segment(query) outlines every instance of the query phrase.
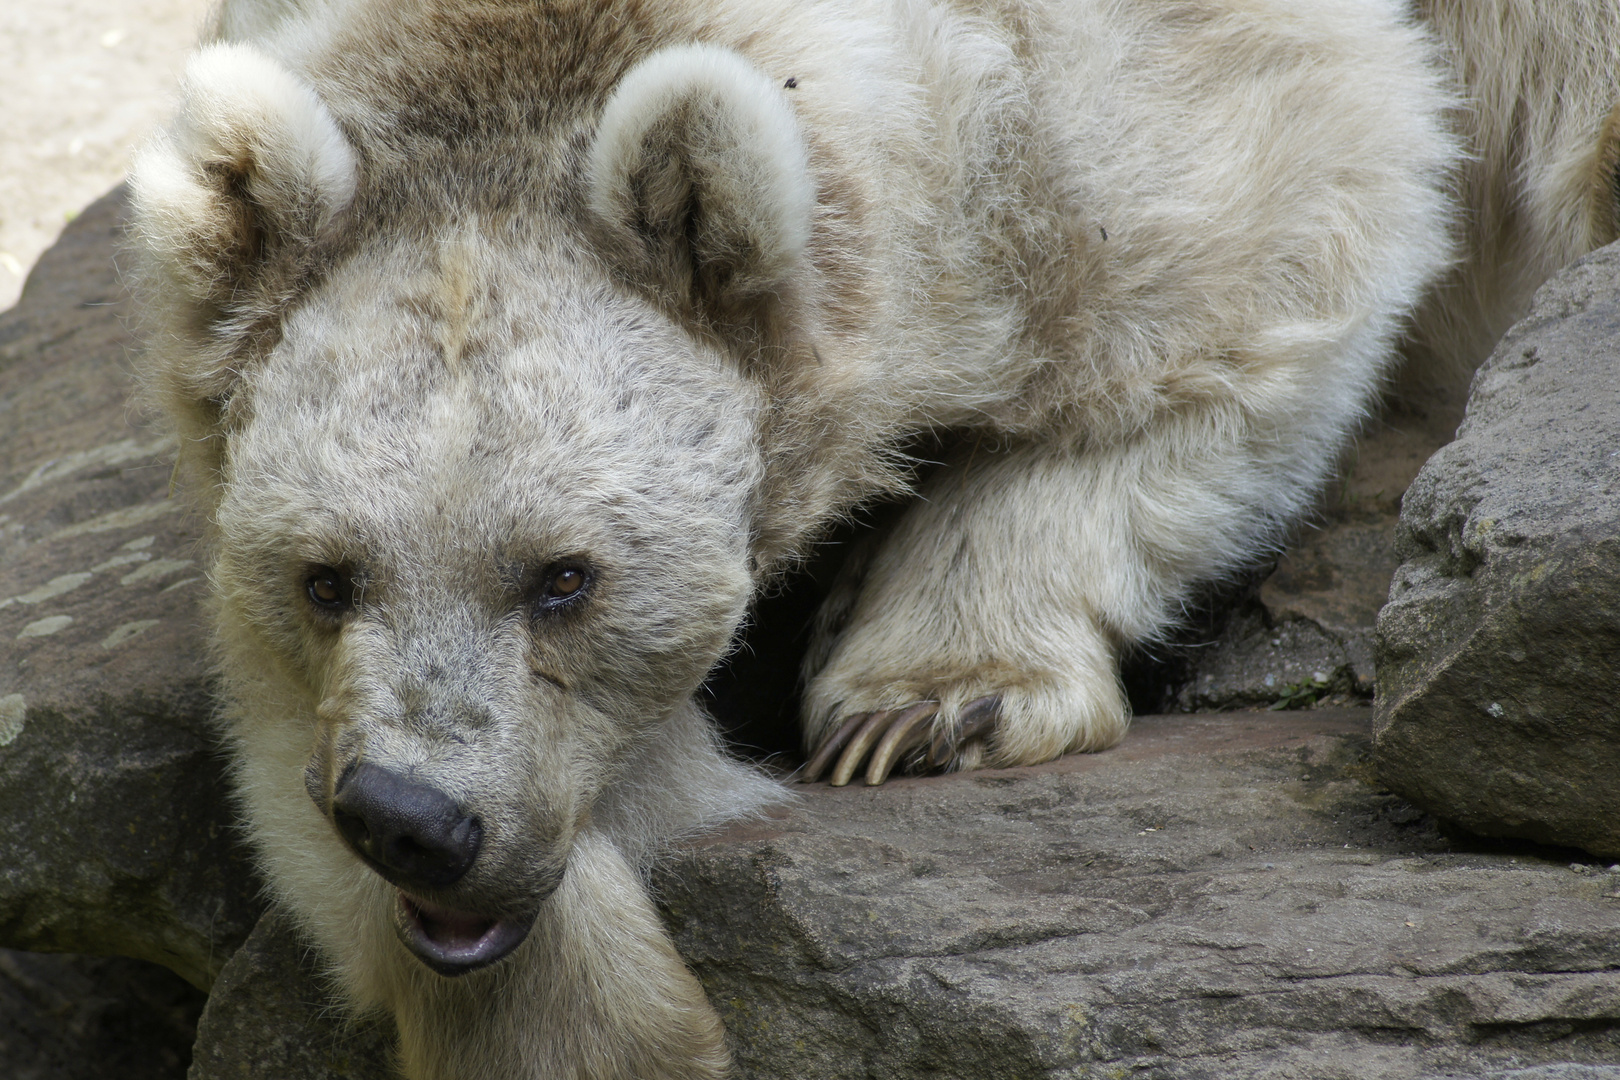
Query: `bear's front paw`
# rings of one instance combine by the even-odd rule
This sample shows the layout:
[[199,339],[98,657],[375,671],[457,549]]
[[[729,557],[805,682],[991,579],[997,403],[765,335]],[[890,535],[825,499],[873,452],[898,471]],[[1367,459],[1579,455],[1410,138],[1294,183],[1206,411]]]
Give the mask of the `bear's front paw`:
[[842,720],[816,751],[801,775],[801,782],[817,782],[837,755],[837,763],[828,779],[831,786],[845,786],[863,761],[867,760],[866,781],[869,786],[883,783],[896,763],[905,761],[929,770],[962,758],[965,749],[992,731],[1000,712],[1000,695],[988,695],[967,704],[951,724],[931,724],[941,711],[939,701],[921,701],[904,708],[855,713]]
[[804,743],[809,761],[804,779],[846,784],[864,764],[868,784],[881,784],[896,767],[905,771],[1034,765],[1066,753],[1106,749],[1124,737],[1129,713],[1118,675],[1119,649],[1154,623],[1151,613],[1169,606],[1137,547],[1116,542],[1116,530],[1092,525],[1093,516],[1110,525],[1128,516],[1095,492],[1090,459],[1036,446],[971,457],[964,472],[947,467],[934,474],[894,519],[850,546],[819,612],[805,666]]
[[[826,776],[833,787],[847,784],[863,766],[867,785],[882,784],[893,771],[919,772],[1037,764],[1065,753],[1107,749],[1123,738],[1130,714],[1112,664],[1081,664],[1075,670],[1018,676],[996,663],[1000,678],[901,679],[872,694],[845,693],[817,709],[815,702],[839,681],[836,664],[813,683],[807,745],[813,749],[800,780],[813,783]],[[864,698],[873,704],[850,707]],[[927,683],[933,692],[918,692]]]

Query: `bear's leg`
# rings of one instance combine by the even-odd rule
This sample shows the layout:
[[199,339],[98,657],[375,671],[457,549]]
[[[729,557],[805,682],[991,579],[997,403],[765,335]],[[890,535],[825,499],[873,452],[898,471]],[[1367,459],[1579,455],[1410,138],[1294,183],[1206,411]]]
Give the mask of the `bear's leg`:
[[1160,633],[1173,622],[1190,587],[1238,568],[1277,541],[1283,528],[1307,505],[1333,461],[1356,405],[1340,381],[1335,424],[1296,391],[1256,412],[1254,400],[1163,416],[1160,422],[1110,445],[1018,444],[992,452],[982,445],[930,478],[892,532],[852,558],[824,610],[807,665],[805,779],[814,780],[831,768],[833,784],[845,784],[865,761],[867,783],[880,783],[895,765],[962,767],[1031,765],[1067,752],[1106,749],[1125,734],[1129,712],[1116,669],[1122,648]]
[[589,830],[576,841],[563,884],[545,905],[528,940],[505,962],[461,978],[444,979],[413,963],[394,1001],[402,1070],[410,1080],[547,1080],[563,1076],[585,1080],[717,1080],[734,1075],[720,1020],[663,929],[638,873],[605,835]]
[[1611,242],[1620,236],[1620,104],[1616,104],[1609,113],[1600,136],[1598,151],[1594,159],[1590,188],[1591,235],[1594,246],[1600,246]]

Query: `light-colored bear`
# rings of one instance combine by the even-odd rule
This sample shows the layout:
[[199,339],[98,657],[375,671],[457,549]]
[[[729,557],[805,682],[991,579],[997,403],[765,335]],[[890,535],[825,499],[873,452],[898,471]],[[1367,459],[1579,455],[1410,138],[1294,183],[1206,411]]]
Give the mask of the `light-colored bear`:
[[[693,696],[758,595],[857,505],[907,492],[919,439],[945,448],[896,525],[848,571],[822,615],[806,690],[806,746],[837,783],[904,765],[1022,764],[1115,743],[1128,719],[1115,668],[1121,649],[1164,632],[1193,586],[1244,567],[1305,510],[1382,383],[1413,311],[1431,352],[1472,359],[1474,320],[1523,294],[1476,216],[1459,229],[1455,192],[1493,184],[1525,127],[1468,101],[1434,37],[1394,0],[998,0],[258,0],[222,8],[212,43],[191,62],[177,119],[137,162],[135,243],[150,335],[145,382],[184,439],[180,467],[207,514],[228,739],[241,797],[269,879],[357,1006],[391,1010],[410,1078],[719,1077],[730,1071],[721,1025],[662,931],[641,874],[662,845],[766,805],[779,789],[725,754]],[[1556,224],[1568,198],[1612,235],[1612,136],[1583,127],[1608,83],[1554,124],[1560,154],[1542,218]],[[1464,5],[1433,4],[1454,55],[1490,69],[1502,41],[1473,44]],[[1592,239],[1549,241],[1525,225],[1540,268]],[[1493,274],[1498,292],[1451,300]],[[1459,132],[1491,148],[1469,158]]]

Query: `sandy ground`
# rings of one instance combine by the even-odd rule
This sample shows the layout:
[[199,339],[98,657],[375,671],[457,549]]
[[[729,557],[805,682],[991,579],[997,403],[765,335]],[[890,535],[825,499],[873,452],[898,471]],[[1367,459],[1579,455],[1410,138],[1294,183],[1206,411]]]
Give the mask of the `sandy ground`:
[[210,0],[0,0],[0,311],[15,304],[28,271],[76,212],[124,178],[131,152],[171,110],[180,73]]

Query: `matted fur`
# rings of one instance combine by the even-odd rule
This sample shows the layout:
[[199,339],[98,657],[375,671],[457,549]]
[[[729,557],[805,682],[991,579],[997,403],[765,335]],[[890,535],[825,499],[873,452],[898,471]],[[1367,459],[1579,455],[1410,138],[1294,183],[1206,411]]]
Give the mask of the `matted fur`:
[[1615,167],[1620,140],[1613,116],[1620,99],[1620,4],[1610,0],[1421,0],[1414,6],[1441,38],[1459,90],[1460,103],[1454,121],[1468,148],[1456,188],[1463,216],[1463,258],[1420,308],[1412,336],[1419,360],[1404,375],[1417,388],[1462,382],[1526,308],[1537,286],[1569,261],[1620,236]]
[[[237,786],[269,879],[355,1005],[392,1011],[410,1078],[719,1077],[730,1071],[719,1021],[660,929],[640,876],[663,844],[758,810],[779,790],[724,754],[693,696],[761,589],[862,502],[906,493],[906,449],[926,440],[946,453],[888,530],[852,560],[822,613],[806,676],[806,743],[845,715],[936,698],[941,731],[977,696],[1000,696],[1000,725],[952,764],[1023,764],[1118,741],[1128,719],[1115,668],[1121,650],[1165,631],[1191,589],[1266,552],[1308,505],[1385,379],[1414,310],[1421,349],[1465,367],[1539,274],[1615,231],[1614,4],[1432,3],[1421,26],[1394,0],[1011,0],[989,4],[920,0],[244,0],[221,7],[170,130],[141,155],[133,181],[150,395],[184,434],[181,467],[212,523],[210,568]],[[419,964],[395,936],[396,891],[349,852],[327,817],[339,776],[361,759],[434,786],[481,821],[485,844],[468,875],[431,899],[472,912],[539,914],[529,939],[497,965],[448,981]],[[560,616],[533,606],[533,580],[561,558],[591,568],[590,589]],[[311,609],[311,566],[352,573],[356,601],[340,620]]]

